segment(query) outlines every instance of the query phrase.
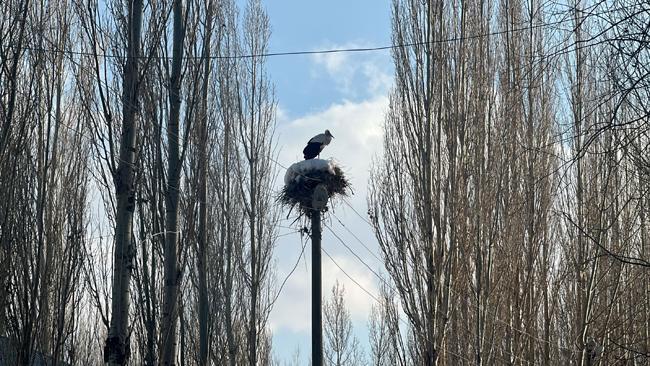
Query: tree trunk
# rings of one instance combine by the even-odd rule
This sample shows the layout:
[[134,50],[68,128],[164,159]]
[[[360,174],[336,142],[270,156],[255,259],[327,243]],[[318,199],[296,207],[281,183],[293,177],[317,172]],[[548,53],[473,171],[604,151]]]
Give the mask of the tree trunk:
[[113,177],[115,186],[117,205],[116,216],[111,315],[110,327],[104,350],[104,361],[110,365],[122,365],[126,363],[130,352],[127,332],[129,308],[129,286],[132,274],[134,253],[132,230],[133,215],[135,207],[134,167],[136,159],[136,137],[138,125],[136,116],[138,100],[138,58],[140,54],[141,28],[143,8],[143,0],[131,0],[129,4],[127,58],[123,76],[123,85],[122,106],[123,116],[118,168]]
[[198,306],[199,322],[199,365],[204,366],[208,364],[208,308],[207,267],[206,269],[207,251],[207,164],[208,157],[207,142],[208,134],[207,121],[208,117],[207,112],[208,84],[210,72],[210,59],[206,56],[210,56],[210,50],[212,30],[212,7],[213,3],[209,2],[207,6],[206,15],[206,31],[203,44],[204,69],[202,89],[201,112],[199,115],[200,122],[199,127],[199,175],[198,182],[199,186],[198,199],[199,208],[198,249],[198,282],[199,302]]
[[[256,184],[254,165],[250,164],[249,173],[251,178],[250,193],[250,206],[249,217],[250,241],[251,283],[250,314],[249,324],[248,345],[250,366],[257,366],[258,336],[257,326],[258,318],[258,298],[260,291],[260,283],[258,263],[260,259],[261,253],[259,253],[260,243],[257,242],[256,229],[257,222],[256,219],[257,215],[256,204],[257,197],[256,190]],[[255,138],[251,135],[251,141]],[[251,127],[251,134],[254,132]]]
[[175,0],[173,6],[173,23],[172,68],[169,87],[170,105],[170,112],[167,129],[168,149],[168,163],[167,186],[165,194],[165,211],[166,217],[164,259],[164,289],[161,331],[162,340],[160,361],[164,365],[174,365],[176,361],[177,335],[176,327],[179,314],[178,309],[178,294],[181,277],[177,256],[178,236],[178,213],[179,191],[181,164],[179,152],[179,121],[181,98],[181,72],[184,35],[184,30],[181,0]]

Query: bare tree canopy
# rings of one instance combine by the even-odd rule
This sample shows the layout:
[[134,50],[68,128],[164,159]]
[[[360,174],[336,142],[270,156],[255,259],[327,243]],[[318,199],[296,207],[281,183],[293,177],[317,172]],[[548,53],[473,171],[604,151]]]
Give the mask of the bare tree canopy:
[[[370,183],[369,214],[384,257],[385,266],[400,301],[389,300],[372,319],[373,358],[379,364],[389,357],[415,364],[453,363],[603,364],[648,359],[648,281],[636,282],[647,277],[647,112],[642,105],[648,93],[647,74],[648,41],[639,27],[648,22],[648,7],[636,2],[568,2],[559,8],[536,0],[441,3],[400,0],[393,1],[393,43],[415,45],[394,49],[395,83],[384,125],[384,151],[374,167]],[[403,322],[409,327],[401,348],[381,337]],[[404,313],[388,321],[387,311],[398,305]]]

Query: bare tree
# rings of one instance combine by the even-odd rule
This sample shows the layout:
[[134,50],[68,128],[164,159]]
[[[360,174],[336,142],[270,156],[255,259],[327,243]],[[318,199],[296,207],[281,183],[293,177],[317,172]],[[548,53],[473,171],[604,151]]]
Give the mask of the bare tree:
[[[183,319],[191,319],[182,332],[188,334],[189,347],[196,350],[198,364],[204,361],[232,365],[247,363],[267,364],[271,362],[271,344],[266,324],[270,308],[270,255],[275,234],[274,224],[276,217],[271,189],[272,167],[267,164],[267,157],[272,157],[274,101],[264,66],[264,58],[238,59],[238,54],[263,54],[268,40],[268,22],[259,4],[250,3],[240,20],[235,2],[214,3],[215,10],[208,9],[209,3],[192,9],[187,17],[191,21],[200,13],[203,20],[188,28],[187,45],[201,41],[204,45],[200,54],[223,56],[197,61],[187,59],[188,103],[193,103],[194,95],[199,95],[197,112],[192,114],[195,122],[191,132],[188,154],[185,206],[183,217],[184,242],[191,244],[196,251],[187,251],[199,263],[204,260],[205,271],[201,268],[187,268],[191,285],[185,287],[186,295],[196,296],[197,310]],[[214,36],[209,36],[207,20],[214,22]],[[212,310],[201,316],[207,305]],[[188,52],[196,52],[194,47],[188,47]],[[208,347],[202,350],[201,342]],[[214,17],[207,16],[213,10]],[[192,29],[204,29],[198,33]]]
[[115,248],[114,252],[111,321],[104,352],[106,363],[113,365],[121,365],[127,362],[129,351],[128,325],[129,313],[129,289],[134,259],[133,216],[135,209],[134,165],[136,160],[136,138],[138,125],[137,112],[137,107],[139,100],[139,65],[143,4],[142,0],[133,0],[128,2],[127,28],[126,63],[123,75],[122,116],[122,129],[117,167],[113,177],[115,186],[116,198]]
[[199,324],[199,365],[204,366],[208,364],[209,354],[208,344],[209,340],[209,327],[208,314],[210,305],[208,301],[207,260],[207,246],[208,216],[207,189],[208,177],[207,173],[208,155],[208,98],[209,92],[208,88],[210,75],[210,57],[211,53],[213,14],[215,4],[211,1],[206,4],[205,32],[203,42],[204,70],[201,91],[201,112],[197,114],[199,119],[198,130],[199,128],[198,171],[199,189],[198,193],[199,215],[199,223],[197,239],[197,243],[198,285],[199,298],[198,302]]
[[268,161],[273,158],[274,136],[274,117],[275,103],[270,83],[264,65],[270,32],[269,27],[269,20],[259,0],[251,0],[247,4],[242,27],[243,34],[239,51],[254,56],[239,61],[235,82],[238,90],[234,130],[238,145],[237,173],[240,183],[241,202],[244,210],[247,239],[240,263],[248,266],[244,273],[246,291],[249,297],[248,311],[243,314],[247,320],[247,356],[249,365],[256,365],[268,356],[265,349],[266,325],[270,310],[271,259],[276,235],[275,224],[278,220],[278,213],[272,195],[274,168]]
[[331,298],[324,302],[323,308],[324,330],[325,335],[324,340],[324,356],[327,364],[336,366],[349,365],[360,365],[364,363],[364,357],[358,339],[354,336],[351,318],[345,304],[345,288],[337,281],[331,291]]
[[446,31],[441,20],[443,16],[442,4],[424,3],[413,1],[395,1],[393,7],[393,39],[396,44],[418,44],[418,46],[395,49],[396,85],[391,97],[384,130],[384,159],[374,168],[370,188],[370,204],[371,218],[377,238],[384,255],[387,270],[395,285],[414,336],[414,363],[419,364],[435,364],[439,356],[439,349],[447,326],[450,286],[452,278],[456,242],[449,227],[450,213],[454,211],[454,192],[449,188],[455,185],[456,147],[456,126],[446,122],[443,116],[444,96],[447,92],[441,77],[447,52],[433,41],[445,37]]
[[381,291],[380,303],[372,307],[369,319],[370,364],[375,366],[394,365],[404,366],[412,362],[407,357],[406,347],[400,333],[400,317],[398,307],[394,298],[396,293],[385,286],[382,286]]
[[69,87],[73,65],[60,53],[49,52],[51,48],[66,48],[72,43],[74,36],[68,2],[38,4],[9,2],[1,5],[4,16],[0,28],[3,45],[0,54],[0,88],[0,117],[2,125],[0,135],[0,166],[3,172],[0,178],[0,262],[3,274],[0,325],[2,336],[15,351],[16,357],[5,362],[27,364],[40,356],[52,357],[57,361],[75,359],[75,352],[65,352],[74,346],[75,320],[80,314],[78,303],[81,290],[78,280],[84,259],[82,255],[86,241],[88,172],[86,159],[87,143],[78,116],[79,110],[71,104],[76,96],[74,89]]
[[178,259],[178,213],[180,182],[180,177],[182,165],[179,139],[180,135],[179,127],[182,77],[181,73],[185,27],[181,0],[174,0],[173,5],[173,32],[171,68],[169,83],[169,117],[167,127],[168,154],[167,177],[167,184],[165,194],[165,210],[166,214],[165,225],[164,274],[164,294],[163,298],[160,361],[165,365],[176,365],[177,333],[176,329],[179,315],[178,305],[178,298],[181,275]]

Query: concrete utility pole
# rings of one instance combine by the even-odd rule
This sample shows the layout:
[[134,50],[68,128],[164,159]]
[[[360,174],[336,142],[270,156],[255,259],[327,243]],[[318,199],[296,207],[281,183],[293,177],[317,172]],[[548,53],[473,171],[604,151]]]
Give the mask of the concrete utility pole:
[[315,187],[312,198],[311,224],[312,262],[312,366],[323,366],[322,321],[322,286],[321,263],[321,212],[326,206],[328,198],[328,193],[327,188],[324,184],[320,184]]
[[317,159],[295,163],[288,168],[285,177],[285,186],[281,192],[280,201],[286,206],[292,209],[298,206],[300,218],[304,217],[311,220],[311,227],[310,236],[312,247],[312,302],[311,306],[312,314],[312,351],[311,366],[323,366],[323,350],[322,299],[322,286],[321,245],[322,233],[321,222],[323,213],[327,211],[327,205],[330,199],[338,195],[347,195],[350,185],[340,167],[331,161]]

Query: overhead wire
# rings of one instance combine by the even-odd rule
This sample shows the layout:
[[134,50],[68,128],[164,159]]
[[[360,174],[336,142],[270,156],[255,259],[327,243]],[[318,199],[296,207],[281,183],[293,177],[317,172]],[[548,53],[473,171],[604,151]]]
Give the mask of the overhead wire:
[[[183,57],[183,59],[201,60],[210,59],[243,59],[261,57],[323,54],[368,52],[435,44],[456,42],[519,32],[528,30],[554,26],[569,21],[573,21],[572,17],[564,17],[559,20],[546,23],[540,23],[532,25],[526,22],[519,23],[527,25],[521,27],[466,36],[460,36],[428,41],[414,42],[373,47],[342,48],[319,50],[307,50],[238,55],[208,55]],[[6,48],[39,52],[60,53],[70,55],[99,57],[104,58],[123,58],[127,56],[120,55],[92,52],[77,51],[66,49],[24,46],[19,48],[16,45],[8,44]],[[618,11],[626,8],[618,8],[608,9],[601,12],[595,12],[595,7],[587,12],[583,22],[590,16],[600,16]],[[157,56],[150,54],[149,55],[129,56],[133,58],[150,60],[155,59],[166,60],[172,58],[169,56]],[[103,80],[96,80],[118,96],[121,93]],[[574,49],[565,49],[553,55],[555,56],[571,52]],[[84,135],[71,127],[66,125],[61,125],[65,128],[79,134]],[[80,67],[81,65],[69,57],[69,61]],[[161,125],[160,128],[166,131],[166,126]],[[591,46],[589,43],[583,47]]]
[[[345,248],[351,253],[369,270],[392,291],[395,291],[395,287],[384,278],[380,275],[367,264],[345,241],[338,235],[334,231],[329,225],[325,225],[329,232],[336,237]],[[377,302],[381,304],[382,302],[368,290],[364,287],[349,274],[337,263],[334,260],[325,250],[324,248],[321,248],[330,259],[344,274],[347,277]],[[403,320],[399,314],[397,314],[398,320],[407,326],[411,326]],[[456,356],[461,357],[453,352],[446,349],[444,351]]]
[[[563,19],[552,22],[526,26],[512,29],[465,36],[461,36],[429,41],[412,42],[390,45],[371,47],[362,47],[340,48],[316,50],[285,51],[254,54],[231,55],[187,56],[182,57],[183,60],[226,59],[237,59],[260,58],[283,56],[312,55],[323,54],[349,53],[372,52],[418,46],[455,42],[475,39],[517,32],[551,26],[563,23],[571,19]],[[52,48],[23,46],[19,49],[25,51],[55,53],[82,56],[106,58],[126,58],[126,55],[117,55],[113,54]],[[130,58],[152,60],[150,59],[166,60],[171,59],[171,56],[138,55],[140,56],[130,56]],[[10,44],[5,46],[6,48],[17,49],[20,47]]]
[[[286,56],[312,55],[346,53],[359,53],[372,52],[429,45],[449,43],[522,32],[542,28],[552,28],[557,25],[575,20],[569,16],[565,16],[573,9],[564,13],[558,13],[564,15],[561,19],[551,22],[532,24],[527,21],[522,21],[518,27],[508,29],[462,36],[458,36],[432,40],[368,47],[354,47],[311,50],[285,51],[256,53],[236,55],[215,55],[183,56],[182,60],[219,60],[259,58]],[[20,46],[9,44],[4,48],[22,51],[43,52],[73,55],[78,56],[98,57],[107,59],[114,58],[122,59],[128,56],[123,55],[55,48]],[[589,17],[593,16],[597,17],[626,9],[626,7],[607,9],[600,12],[595,12],[595,8],[586,13],[583,22]],[[161,60],[168,60],[173,56],[158,56],[150,54],[146,55],[130,56],[132,58],[150,60],[154,59]]]
[[331,212],[331,214],[347,232],[351,234],[357,241],[359,243],[378,261],[383,264],[383,259],[376,255],[374,251],[373,251],[362,241],[358,238],[354,232],[349,229],[338,217],[335,213]]
[[377,302],[381,304],[381,302],[377,296],[372,293],[363,286],[355,279],[344,270],[322,246],[321,248],[322,252],[326,255],[339,270],[354,283],[363,291],[373,299]]
[[394,289],[392,285],[389,283],[370,266],[366,262],[338,235],[334,231],[329,225],[325,224],[325,226],[333,236],[337,238],[342,245],[354,256],[370,271],[379,279],[392,289]]
[[[302,244],[301,251],[297,259],[289,273],[285,277],[273,299],[268,304],[267,308],[271,308],[275,303],[281,294],[284,287],[297,268],[299,264],[302,257],[303,257],[306,246],[306,239],[304,242],[301,240]],[[301,232],[299,230],[295,232]],[[293,233],[287,233],[292,235]]]

